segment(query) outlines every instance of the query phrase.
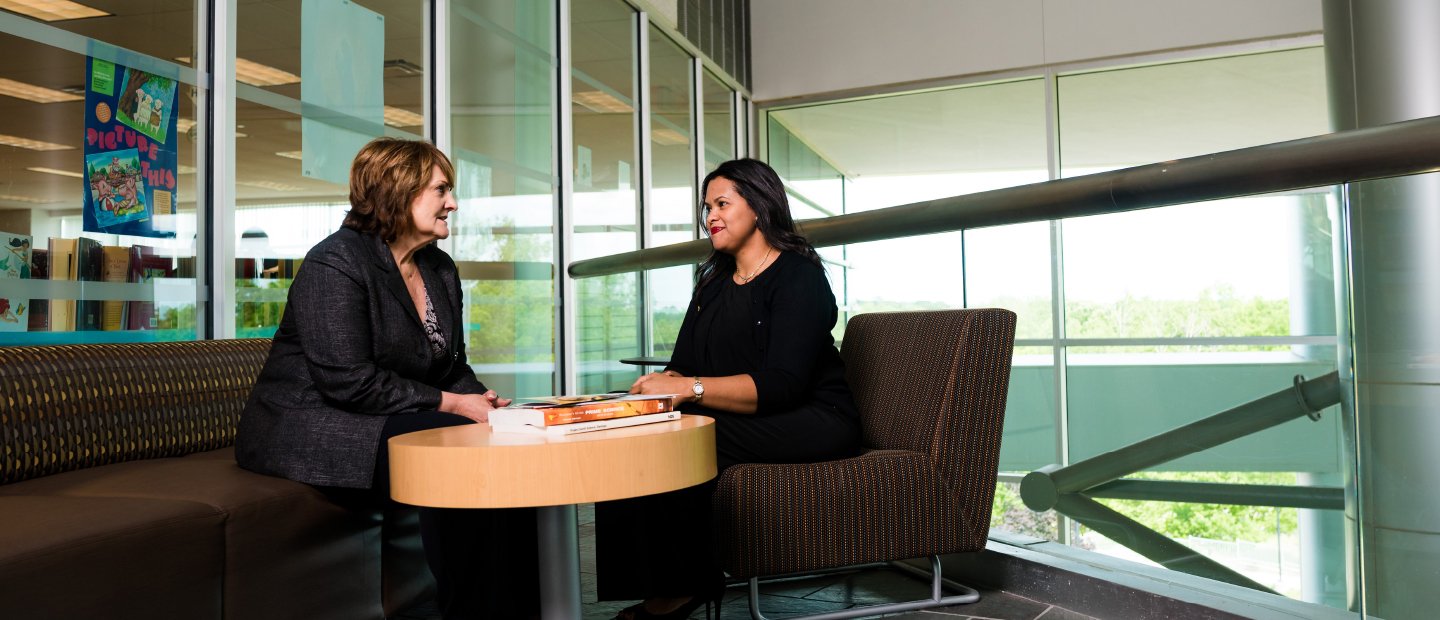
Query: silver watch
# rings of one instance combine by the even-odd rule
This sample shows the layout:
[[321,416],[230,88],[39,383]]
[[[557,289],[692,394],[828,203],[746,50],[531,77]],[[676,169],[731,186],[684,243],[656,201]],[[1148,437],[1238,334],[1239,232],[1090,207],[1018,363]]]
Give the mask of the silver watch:
[[700,402],[703,397],[705,389],[701,379],[697,376],[692,387],[692,393],[693,393],[695,402]]

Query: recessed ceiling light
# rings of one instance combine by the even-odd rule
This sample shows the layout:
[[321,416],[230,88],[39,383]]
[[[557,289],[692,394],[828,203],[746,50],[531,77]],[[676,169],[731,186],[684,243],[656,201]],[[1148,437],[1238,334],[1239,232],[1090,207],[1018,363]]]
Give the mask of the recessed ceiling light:
[[46,21],[54,21],[103,16],[112,14],[68,0],[0,0],[0,8]]
[[276,152],[275,151],[275,155],[282,157],[287,158],[298,160],[303,160],[303,151],[299,150],[294,151]]
[[242,58],[236,58],[235,64],[236,80],[256,86],[272,86],[297,83],[301,81],[301,77],[277,68],[262,64]]
[[238,181],[237,179],[236,184],[238,185],[278,191],[297,191],[304,188],[292,185],[273,181]]
[[0,95],[4,95],[40,103],[51,103],[83,100],[83,96],[67,93],[62,91],[39,86],[0,77]]
[[14,136],[0,134],[0,145],[22,148],[39,151],[44,151],[67,150],[75,147],[54,143]]
[[660,128],[652,131],[652,140],[657,144],[665,146],[672,146],[689,144],[688,137],[671,128]]
[[[298,75],[273,67],[245,59],[237,57],[235,63],[236,80],[255,86],[271,86],[298,83],[302,80]],[[191,64],[191,57],[186,56],[174,57],[176,61],[186,64]]]
[[31,171],[77,178],[85,178],[82,173],[45,167],[27,167],[26,169]]
[[44,204],[60,202],[56,200],[38,198],[30,196],[4,194],[0,194],[0,201],[7,201],[27,203],[38,204]]
[[573,93],[574,102],[594,112],[601,113],[626,113],[634,111],[630,105],[603,91],[595,90]]
[[395,127],[404,127],[419,126],[424,124],[424,118],[422,115],[403,109],[391,106],[384,106],[384,120],[385,124]]

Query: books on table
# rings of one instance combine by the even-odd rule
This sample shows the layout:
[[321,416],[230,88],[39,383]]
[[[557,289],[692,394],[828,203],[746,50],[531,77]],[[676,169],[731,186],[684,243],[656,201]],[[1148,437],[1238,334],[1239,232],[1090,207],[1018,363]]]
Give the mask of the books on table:
[[681,412],[672,410],[667,412],[563,424],[542,427],[523,424],[491,424],[491,431],[505,433],[522,433],[560,436],[676,420],[680,419]]
[[599,394],[595,395],[561,396],[517,400],[509,406],[492,410],[488,419],[493,431],[500,432],[537,432],[555,435],[563,435],[679,419],[680,413],[674,410],[674,395]]

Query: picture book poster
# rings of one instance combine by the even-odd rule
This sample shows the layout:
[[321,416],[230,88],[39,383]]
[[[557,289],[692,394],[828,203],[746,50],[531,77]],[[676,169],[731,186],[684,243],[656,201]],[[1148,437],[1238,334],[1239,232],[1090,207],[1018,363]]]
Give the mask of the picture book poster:
[[83,229],[88,232],[151,237],[173,237],[175,233],[177,170],[177,84],[175,79],[150,73],[97,58],[90,58],[87,64],[86,96]]
[[176,85],[174,80],[146,73],[138,69],[131,68],[124,71],[119,91],[119,96],[114,116],[118,121],[163,144],[170,130],[168,120],[174,116]]
[[140,154],[136,148],[86,154],[86,176],[90,182],[90,203],[95,205],[94,216],[98,227],[103,230],[112,230],[116,227],[127,222],[148,220],[151,214],[147,199],[148,193],[140,165]]

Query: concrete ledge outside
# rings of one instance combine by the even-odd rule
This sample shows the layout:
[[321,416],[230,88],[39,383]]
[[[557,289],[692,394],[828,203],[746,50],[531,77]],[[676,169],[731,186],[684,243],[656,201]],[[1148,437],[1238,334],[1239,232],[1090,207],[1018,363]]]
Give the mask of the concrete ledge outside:
[[944,577],[970,586],[1008,592],[1099,618],[1175,618],[1229,620],[1237,618],[1268,620],[1358,620],[1359,613],[1296,600],[1162,568],[1149,566],[1033,537],[992,529],[985,551],[942,557]]

